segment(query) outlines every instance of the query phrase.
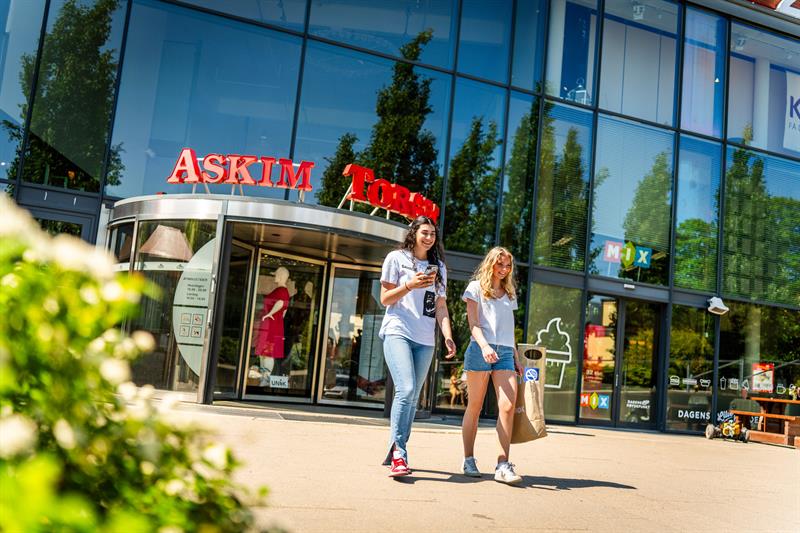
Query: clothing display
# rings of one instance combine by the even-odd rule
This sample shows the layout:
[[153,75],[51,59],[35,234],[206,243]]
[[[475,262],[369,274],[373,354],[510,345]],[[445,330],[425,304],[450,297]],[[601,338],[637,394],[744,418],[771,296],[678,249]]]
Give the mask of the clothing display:
[[[264,297],[262,312],[256,326],[255,354],[259,356],[270,357],[277,359],[284,359],[284,317],[288,308],[289,300],[289,292],[286,287],[278,286]],[[279,301],[283,304],[279,311],[269,318],[265,318]]]

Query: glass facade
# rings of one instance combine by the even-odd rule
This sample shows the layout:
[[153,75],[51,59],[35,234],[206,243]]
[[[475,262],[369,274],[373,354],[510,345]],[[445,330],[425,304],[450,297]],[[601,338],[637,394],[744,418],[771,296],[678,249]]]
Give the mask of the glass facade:
[[[102,225],[102,206],[139,195],[189,193],[242,193],[227,185],[167,184],[182,148],[193,148],[201,166],[207,155],[251,155],[314,162],[310,192],[273,188],[260,160],[247,168],[256,183],[243,194],[335,208],[341,204],[351,181],[341,174],[350,162],[374,169],[376,176],[425,194],[439,205],[443,241],[454,269],[448,293],[460,356],[436,363],[428,398],[439,409],[461,409],[466,400],[460,366],[469,336],[460,296],[469,274],[489,247],[507,245],[517,258],[521,300],[517,337],[551,348],[545,401],[548,419],[568,422],[597,421],[691,431],[702,429],[689,413],[727,410],[730,388],[717,381],[709,391],[697,385],[717,363],[720,378],[743,380],[762,362],[774,364],[774,396],[798,380],[787,369],[785,331],[800,309],[800,38],[713,10],[716,4],[665,0],[506,0],[490,2],[467,0],[300,0],[229,2],[218,0],[0,0],[0,116],[5,135],[0,137],[0,189],[34,210],[51,231],[93,236]],[[376,346],[367,349],[367,325],[378,312],[367,304],[375,281],[367,270],[347,270],[295,257],[269,256],[258,295],[242,296],[246,283],[231,288],[217,361],[216,393],[249,389],[248,395],[297,397],[314,394],[332,402],[381,403],[386,380]],[[277,367],[258,358],[255,328],[247,318],[259,309],[281,261],[313,278],[316,341],[294,339]],[[114,247],[122,267],[145,272],[173,303],[185,259],[153,256],[146,243],[157,233],[171,233],[194,257],[216,237],[214,221],[137,222],[137,231],[114,227]],[[187,324],[149,300],[139,326],[157,335],[157,353],[137,370],[142,381],[167,389],[195,391],[193,310]],[[357,302],[340,311],[339,332],[325,327],[329,289]],[[720,320],[704,311],[709,297],[722,295],[732,310]],[[239,273],[245,276],[248,253],[259,257],[258,247],[236,249]],[[591,404],[594,393],[608,397],[608,412]]]

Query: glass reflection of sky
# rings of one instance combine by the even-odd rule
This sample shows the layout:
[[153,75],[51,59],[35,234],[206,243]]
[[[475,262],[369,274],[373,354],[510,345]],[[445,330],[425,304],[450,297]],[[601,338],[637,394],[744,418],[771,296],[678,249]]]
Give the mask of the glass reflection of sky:
[[[0,22],[5,30],[0,36],[0,121],[20,125],[22,121],[21,113],[27,97],[22,91],[20,82],[21,60],[23,55],[36,53],[39,33],[41,26],[45,0],[0,0]],[[9,138],[4,127],[0,132],[0,178],[7,178],[9,165],[15,160],[17,142]]]
[[420,62],[452,69],[456,21],[457,0],[427,0],[422,3],[417,0],[383,0],[379,2],[372,0],[314,0],[311,5],[309,32],[314,35],[387,54],[400,57],[400,48],[424,30],[431,29],[434,37],[422,51]]
[[[375,110],[378,92],[391,84],[394,62],[389,60],[321,43],[308,42],[295,150],[298,159],[315,161],[316,165],[312,173],[312,184],[315,190],[319,189],[322,176],[337,148],[340,137],[346,133],[354,134],[359,138],[354,147],[355,152],[363,150],[369,144],[372,128],[379,119]],[[450,80],[449,76],[419,67],[414,70],[424,77],[432,79],[429,103],[433,110],[426,119],[424,127],[433,133],[437,141],[439,166],[443,166],[444,154],[442,140],[446,138],[446,114],[448,107]],[[317,202],[311,195],[306,196],[304,201],[311,203]],[[393,181],[394,176],[378,176]]]
[[462,7],[459,47],[458,70],[475,76],[505,83],[508,78],[508,59],[510,47],[512,0],[498,0],[490,2],[483,0],[463,0]]
[[[121,145],[121,158],[125,168],[121,185],[107,187],[108,194],[125,197],[164,191],[171,193],[191,192],[191,185],[167,185],[166,181],[182,148],[193,147],[200,158],[209,153],[263,155],[277,157],[289,157],[292,123],[299,68],[300,38],[159,3],[137,1],[132,10],[112,145]],[[283,197],[285,191],[251,186],[246,194]],[[212,192],[230,193],[231,186],[212,186]],[[251,174],[260,178],[260,165],[251,165]]]
[[721,144],[682,135],[680,147],[678,178],[677,209],[677,226],[689,219],[699,219],[709,223],[716,223],[717,197],[719,188],[721,167]]

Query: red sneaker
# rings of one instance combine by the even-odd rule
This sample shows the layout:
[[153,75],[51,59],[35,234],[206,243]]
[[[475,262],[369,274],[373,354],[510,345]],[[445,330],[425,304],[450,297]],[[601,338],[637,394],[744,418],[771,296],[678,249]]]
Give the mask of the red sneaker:
[[406,461],[399,452],[394,452],[389,477],[400,477],[409,475],[410,471],[406,462]]

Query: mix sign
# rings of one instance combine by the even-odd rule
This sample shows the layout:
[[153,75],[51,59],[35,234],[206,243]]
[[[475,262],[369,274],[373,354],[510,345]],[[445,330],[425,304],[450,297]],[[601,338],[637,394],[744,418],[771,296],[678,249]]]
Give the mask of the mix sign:
[[593,410],[602,409],[610,409],[610,395],[606,394],[599,394],[596,392],[590,393],[582,393],[580,396],[580,407],[588,407]]
[[624,268],[637,267],[648,269],[650,268],[652,256],[652,249],[647,247],[637,246],[630,242],[625,243],[618,241],[605,241],[604,248],[603,258],[606,262],[613,263],[621,263]]

